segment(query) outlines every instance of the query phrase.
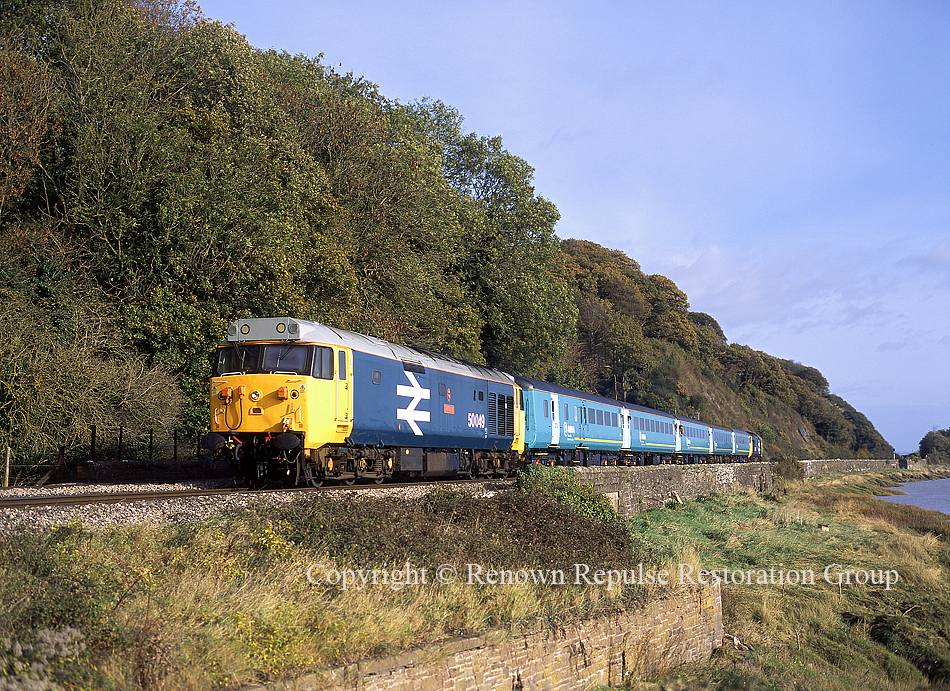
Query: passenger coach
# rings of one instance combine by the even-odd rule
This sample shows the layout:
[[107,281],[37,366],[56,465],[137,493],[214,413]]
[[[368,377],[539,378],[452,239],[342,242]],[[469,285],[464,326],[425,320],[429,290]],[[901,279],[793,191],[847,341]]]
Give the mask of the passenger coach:
[[692,463],[746,458],[751,455],[754,435],[655,410],[522,377],[515,377],[515,381],[523,392],[526,421],[525,451],[529,461],[567,465],[644,465],[671,461]]

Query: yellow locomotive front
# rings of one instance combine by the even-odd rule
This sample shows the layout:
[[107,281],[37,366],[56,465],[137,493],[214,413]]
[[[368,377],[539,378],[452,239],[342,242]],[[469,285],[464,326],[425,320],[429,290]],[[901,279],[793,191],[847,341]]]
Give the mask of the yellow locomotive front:
[[352,428],[349,355],[346,350],[302,341],[299,324],[294,319],[249,319],[236,321],[229,329],[228,340],[217,349],[210,387],[210,431],[203,444],[234,466],[236,474],[253,486],[260,486],[267,477],[295,485],[305,464],[300,461],[313,450],[327,444],[344,443]]

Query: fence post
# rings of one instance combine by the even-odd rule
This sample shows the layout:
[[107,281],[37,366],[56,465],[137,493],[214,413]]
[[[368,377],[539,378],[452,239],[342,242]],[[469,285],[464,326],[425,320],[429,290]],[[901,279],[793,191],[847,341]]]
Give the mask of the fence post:
[[116,460],[121,462],[123,453],[122,454],[123,440],[123,429],[120,425],[118,436],[118,446]]
[[9,487],[9,477],[11,454],[11,450],[9,446],[7,446],[5,456],[5,466],[3,483],[3,487],[5,488]]
[[149,453],[148,458],[150,465],[153,460],[153,430],[154,429],[150,428],[149,433]]
[[91,425],[91,460],[94,464],[97,460],[96,447],[96,425]]
[[177,467],[178,459],[178,432],[176,427],[173,433],[173,459]]

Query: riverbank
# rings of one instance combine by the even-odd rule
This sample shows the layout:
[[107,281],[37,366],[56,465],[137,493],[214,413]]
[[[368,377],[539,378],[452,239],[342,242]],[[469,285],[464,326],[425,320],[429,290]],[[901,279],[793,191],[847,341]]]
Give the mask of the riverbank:
[[874,688],[881,691],[946,688],[950,680],[950,531],[944,514],[877,500],[872,497],[898,492],[895,484],[950,476],[947,471],[891,471],[829,475],[803,481],[778,483],[771,495],[738,494],[714,497],[646,512],[629,521],[635,534],[641,535],[657,554],[693,555],[704,567],[730,579],[722,582],[725,642],[707,663],[679,669],[653,686],[641,683],[638,688],[695,689],[814,689],[830,691]]

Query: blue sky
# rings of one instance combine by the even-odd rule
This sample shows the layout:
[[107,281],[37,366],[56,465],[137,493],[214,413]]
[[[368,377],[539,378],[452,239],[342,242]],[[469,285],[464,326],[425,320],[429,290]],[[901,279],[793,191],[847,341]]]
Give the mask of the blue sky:
[[324,57],[323,63],[378,84],[383,95],[406,103],[430,96],[459,110],[467,132],[502,137],[505,147],[534,166],[536,191],[559,207],[559,237],[587,239],[628,254],[648,273],[666,275],[689,295],[691,309],[716,317],[730,341],[820,369],[835,392],[865,414],[899,453],[913,451],[927,430],[950,428],[950,4],[944,0],[783,2],[580,1],[576,2],[371,0],[363,2],[203,0],[205,16],[233,25],[253,46]]

